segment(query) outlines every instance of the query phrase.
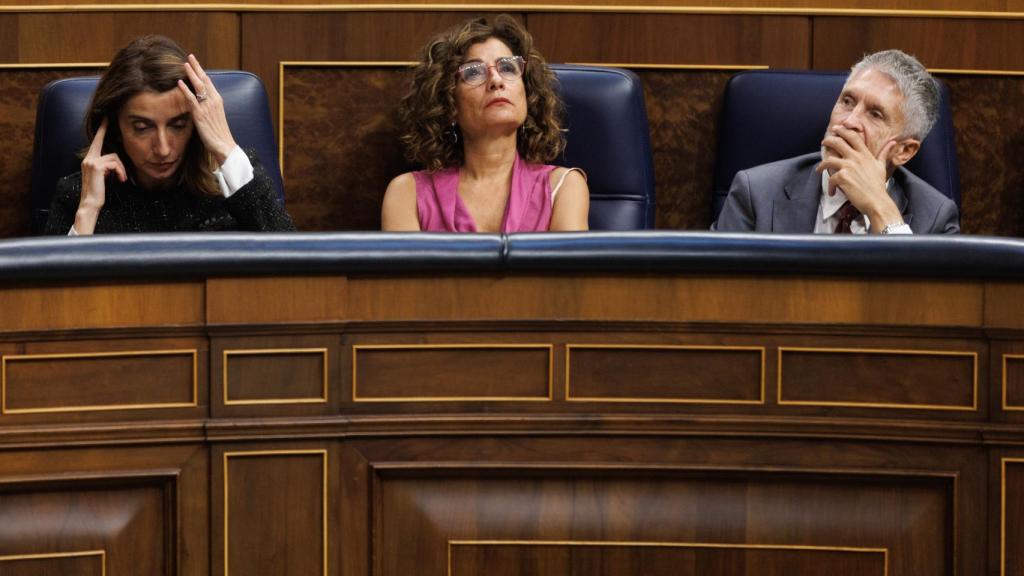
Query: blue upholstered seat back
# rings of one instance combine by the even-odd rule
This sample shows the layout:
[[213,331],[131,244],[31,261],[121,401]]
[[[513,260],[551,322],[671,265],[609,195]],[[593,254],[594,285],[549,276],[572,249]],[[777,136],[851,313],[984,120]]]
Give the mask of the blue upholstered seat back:
[[[33,233],[41,232],[47,218],[47,213],[57,180],[62,177],[80,170],[79,152],[86,144],[83,128],[85,113],[99,78],[94,76],[63,79],[48,84],[41,92],[37,114],[32,170],[31,205],[31,220]],[[284,200],[283,186],[279,167],[277,146],[265,90],[259,78],[252,73],[241,71],[209,71],[209,75],[223,97],[228,121],[235,139],[242,147],[255,149],[260,160],[273,182],[282,204]]]
[[[727,195],[732,179],[738,171],[762,164],[812,152],[819,149],[831,112],[847,76],[846,72],[792,71],[750,71],[735,74],[727,85],[719,125],[717,157],[713,182],[712,221],[716,220]],[[960,204],[959,173],[948,88],[940,82],[942,100],[939,119],[917,154],[907,165],[908,169]]]
[[563,157],[555,162],[562,165],[580,167],[587,173],[591,199],[589,224],[592,230],[633,230],[654,228],[655,222],[655,190],[649,131],[642,84],[634,74],[626,70],[591,66],[551,65],[558,78],[561,96],[566,106],[567,146]]

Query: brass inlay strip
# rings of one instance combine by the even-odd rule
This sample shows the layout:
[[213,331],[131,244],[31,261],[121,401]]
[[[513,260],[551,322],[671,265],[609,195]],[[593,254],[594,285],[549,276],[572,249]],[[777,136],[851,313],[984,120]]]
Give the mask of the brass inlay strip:
[[447,575],[452,576],[452,548],[457,546],[557,546],[602,547],[675,548],[754,550],[765,550],[856,553],[863,554],[881,554],[883,562],[883,576],[889,576],[889,548],[881,548],[838,546],[770,544],[744,544],[693,542],[616,541],[576,541],[572,540],[558,541],[540,540],[536,541],[524,540],[447,540]]
[[593,66],[630,69],[647,70],[708,71],[734,71],[757,70],[765,70],[770,69],[770,65],[751,65],[739,64],[735,65],[717,64],[670,64],[648,63],[622,63],[572,62],[567,64],[586,66]]
[[[620,402],[627,403],[640,402],[663,403],[750,405],[764,405],[766,395],[765,391],[766,373],[765,363],[766,359],[766,348],[762,346],[677,345],[608,344],[566,344],[565,395],[566,400],[572,402]],[[761,361],[760,378],[760,395],[758,400],[709,399],[665,398],[591,397],[573,396],[571,392],[571,351],[575,349],[620,349],[643,350],[700,350],[723,351],[755,351],[760,352]]]
[[[779,347],[778,354],[777,403],[781,405],[866,408],[965,411],[976,411],[978,407],[978,356],[976,352],[885,349],[851,348]],[[973,371],[972,402],[971,406],[959,405],[941,405],[843,401],[783,400],[783,356],[785,352],[895,355],[914,356],[950,356],[971,358]]]
[[[198,405],[197,349],[183,349],[181,350],[160,350],[82,353],[15,355],[0,355],[0,414],[28,414],[102,411],[194,407]],[[30,362],[44,360],[67,359],[135,357],[156,356],[173,356],[175,355],[190,355],[192,360],[192,400],[188,402],[178,402],[143,404],[88,405],[45,408],[33,408],[11,409],[7,408],[7,363],[12,362]]]
[[1024,12],[1005,11],[936,10],[807,7],[765,7],[675,6],[580,4],[456,4],[437,3],[419,4],[372,3],[354,4],[299,4],[215,3],[157,4],[102,4],[22,5],[0,6],[0,13],[7,12],[45,13],[52,12],[169,12],[192,11],[263,12],[416,12],[432,11],[453,12],[554,12],[577,13],[729,15],[843,16],[908,17],[947,18],[1024,19]]
[[0,69],[21,69],[32,70],[36,69],[45,70],[51,69],[96,68],[106,68],[109,63],[97,62],[89,62],[81,63],[77,62],[65,63],[45,62],[47,63],[20,63],[0,64]]
[[997,70],[975,69],[954,69],[932,68],[927,69],[933,74],[958,75],[980,75],[1003,76],[1024,76],[1024,70]]
[[1024,464],[1024,458],[1019,458],[1003,457],[1001,461],[1000,500],[1000,576],[1005,576],[1006,572],[1006,468],[1008,463],[1013,464]]
[[[471,402],[488,401],[551,401],[553,397],[553,344],[494,344],[482,343],[480,344],[439,344],[353,345],[352,350],[352,402],[446,402],[467,401]],[[523,349],[546,350],[548,354],[548,392],[546,396],[535,396],[453,397],[449,396],[419,397],[360,398],[358,394],[357,379],[357,360],[358,352],[362,350],[446,350],[448,349],[476,349],[480,350],[511,349]]]
[[0,556],[0,562],[4,562],[40,560],[67,558],[80,558],[98,556],[100,560],[101,568],[101,575],[106,576],[106,550],[88,550],[90,551],[70,552],[40,553]]
[[[267,349],[224,349],[223,354],[223,399],[224,405],[283,405],[317,403],[326,403],[328,399],[328,348]],[[295,355],[304,355],[317,353],[322,354],[322,367],[323,371],[322,388],[322,393],[320,397],[297,398],[267,398],[244,400],[233,400],[229,398],[228,375],[229,356]]]
[[1002,375],[1001,379],[1002,385],[1002,409],[1005,411],[1024,411],[1024,405],[1011,405],[1008,401],[1008,388],[1007,373],[1009,360],[1020,361],[1024,361],[1024,354],[1003,354],[1002,359]]
[[328,453],[326,449],[286,449],[284,450],[269,450],[225,452],[223,456],[224,496],[224,575],[229,576],[229,459],[234,458],[267,457],[305,455],[318,455],[322,457],[322,500],[323,504],[322,515],[322,544],[323,556],[322,560],[323,568],[322,574],[325,576],[329,573],[328,568],[328,486]]

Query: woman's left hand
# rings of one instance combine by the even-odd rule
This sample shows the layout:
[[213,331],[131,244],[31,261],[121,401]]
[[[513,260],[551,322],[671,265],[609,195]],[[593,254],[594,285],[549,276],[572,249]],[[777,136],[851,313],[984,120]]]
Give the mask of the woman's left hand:
[[237,145],[232,136],[226,117],[222,98],[194,55],[190,54],[184,68],[196,92],[194,94],[182,80],[178,80],[178,88],[183,94],[189,107],[194,125],[206,149],[214,155],[218,166],[222,165]]

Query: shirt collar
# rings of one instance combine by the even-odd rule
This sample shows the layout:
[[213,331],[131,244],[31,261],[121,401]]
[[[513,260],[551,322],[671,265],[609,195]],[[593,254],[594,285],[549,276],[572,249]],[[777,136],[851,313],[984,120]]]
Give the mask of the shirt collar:
[[[847,198],[844,193],[840,188],[836,189],[834,195],[830,196],[828,192],[829,174],[827,170],[823,170],[821,178],[821,197],[820,202],[822,219],[826,220],[831,217],[847,202]],[[894,178],[890,177],[887,181],[886,186],[887,192],[891,194]]]

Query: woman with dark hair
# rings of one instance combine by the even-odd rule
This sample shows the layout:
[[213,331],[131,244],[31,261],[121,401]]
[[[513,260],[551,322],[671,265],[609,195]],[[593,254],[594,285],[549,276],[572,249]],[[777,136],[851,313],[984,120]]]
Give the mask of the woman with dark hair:
[[565,146],[558,119],[563,107],[553,88],[554,77],[527,31],[509,15],[473,19],[438,35],[426,45],[421,62],[415,68],[412,88],[401,102],[400,114],[407,131],[403,138],[410,159],[423,165],[426,170],[399,175],[387,186],[382,209],[382,225],[385,230],[414,230],[460,232],[502,232],[587,230],[589,198],[585,177],[578,168],[565,168],[545,164],[555,159]]
[[234,141],[227,122],[221,97],[193,54],[189,55],[170,39],[160,36],[140,37],[118,52],[98,83],[84,125],[89,144],[79,172],[59,180],[46,226],[46,233],[80,235],[108,232],[140,232],[238,230],[256,231],[295,230],[290,217],[276,201],[272,183],[253,153],[244,152]]

